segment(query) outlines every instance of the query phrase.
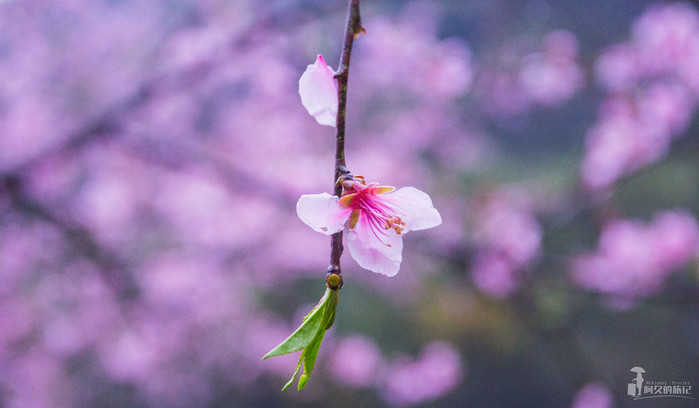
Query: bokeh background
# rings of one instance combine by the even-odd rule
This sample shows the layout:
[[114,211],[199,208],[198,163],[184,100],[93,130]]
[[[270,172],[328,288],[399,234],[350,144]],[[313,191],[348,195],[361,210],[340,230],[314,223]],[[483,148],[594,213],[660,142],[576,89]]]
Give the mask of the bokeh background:
[[[346,254],[343,259],[344,282],[335,326],[327,333],[315,371],[304,391],[278,391],[294,371],[297,355],[261,361],[262,356],[290,333],[323,294],[330,239],[309,229],[295,215],[299,195],[332,191],[334,133],[306,114],[297,94],[297,79],[319,52],[336,67],[345,27],[345,0],[61,0],[0,0],[0,406],[9,408],[74,407],[403,407],[649,407],[625,395],[634,365],[645,368],[647,380],[691,382],[695,398],[699,389],[699,120],[699,13],[693,3],[634,0],[527,0],[362,1],[362,17],[367,33],[356,40],[349,80],[347,161],[350,171],[386,185],[413,186],[428,192],[445,220],[439,228],[407,234],[401,271],[392,279],[363,270]],[[661,406],[691,406],[696,400],[664,399]]]

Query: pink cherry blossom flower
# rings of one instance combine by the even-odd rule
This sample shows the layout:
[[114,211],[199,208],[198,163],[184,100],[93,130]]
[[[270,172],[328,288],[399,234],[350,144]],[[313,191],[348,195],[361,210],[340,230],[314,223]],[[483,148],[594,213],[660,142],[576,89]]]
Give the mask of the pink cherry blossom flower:
[[297,213],[300,219],[316,231],[329,235],[342,231],[345,227],[349,227],[347,243],[350,254],[363,268],[392,277],[398,272],[402,258],[402,236],[411,230],[422,230],[440,225],[442,221],[439,213],[434,207],[430,198],[426,193],[412,187],[407,187],[396,190],[392,187],[382,186],[373,183],[366,185],[360,181],[345,182],[345,192],[341,198],[324,193],[318,194],[302,195],[297,204]]
[[309,65],[299,80],[299,92],[302,103],[308,112],[313,116],[319,124],[329,126],[336,127],[336,119],[338,107],[338,86],[335,77],[335,72],[327,66],[322,56],[319,54],[314,64]]

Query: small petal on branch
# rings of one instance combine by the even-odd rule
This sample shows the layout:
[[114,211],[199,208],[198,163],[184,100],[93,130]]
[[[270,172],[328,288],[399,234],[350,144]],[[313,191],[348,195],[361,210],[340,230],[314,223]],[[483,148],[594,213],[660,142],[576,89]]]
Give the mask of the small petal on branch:
[[315,117],[319,124],[329,126],[336,127],[337,114],[338,108],[338,86],[334,71],[328,67],[320,53],[314,64],[309,65],[299,80],[299,92],[302,103],[308,112]]

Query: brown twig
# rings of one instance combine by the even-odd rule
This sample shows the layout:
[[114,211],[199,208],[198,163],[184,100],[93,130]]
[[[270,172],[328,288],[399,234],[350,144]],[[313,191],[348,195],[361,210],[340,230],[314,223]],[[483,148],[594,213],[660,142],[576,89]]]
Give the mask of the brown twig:
[[[347,22],[341,58],[336,76],[338,87],[338,108],[336,124],[336,145],[334,179],[334,194],[340,198],[342,192],[342,185],[338,181],[349,173],[346,167],[344,148],[348,74],[353,41],[360,33],[364,32],[361,23],[359,8],[359,0],[349,0]],[[326,282],[329,288],[335,290],[342,286],[340,259],[344,248],[342,242],[343,233],[341,231],[332,235],[330,261]]]

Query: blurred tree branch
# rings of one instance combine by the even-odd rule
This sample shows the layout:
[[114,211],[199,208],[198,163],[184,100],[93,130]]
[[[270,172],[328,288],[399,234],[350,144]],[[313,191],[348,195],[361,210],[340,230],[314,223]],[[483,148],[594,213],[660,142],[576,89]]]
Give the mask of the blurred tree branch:
[[39,201],[31,198],[24,191],[24,184],[20,178],[5,175],[0,181],[0,192],[4,192],[8,197],[12,205],[18,213],[49,223],[58,229],[72,247],[77,249],[75,253],[93,261],[97,264],[104,280],[112,289],[116,295],[124,299],[131,297],[136,290],[136,285],[130,274],[122,273],[128,266],[126,261],[117,254],[100,244],[89,229],[83,226],[76,220],[64,215],[60,215]]
[[[212,49],[202,62],[170,71],[156,71],[148,78],[136,85],[129,96],[89,118],[86,118],[82,125],[62,137],[57,138],[63,142],[54,145],[15,166],[0,169],[0,177],[20,177],[48,158],[76,150],[102,137],[120,137],[124,119],[153,99],[193,89],[207,80],[209,76],[223,60],[217,57],[221,52],[221,48],[240,49],[253,46],[259,41],[264,41],[263,34],[269,26],[291,28],[315,17],[306,13],[297,12],[294,19],[289,19],[289,13],[304,7],[304,3],[290,3],[284,7],[273,7],[263,13],[243,32],[232,33],[231,38],[220,47]],[[339,6],[337,4],[327,4],[323,1],[320,12],[327,12]]]
[[[195,160],[207,163],[219,173],[228,188],[249,192],[277,202],[291,202],[295,197],[287,196],[256,178],[253,182],[240,182],[255,177],[241,169],[237,169],[220,153],[203,145],[183,140],[169,141],[166,147],[168,153],[176,153],[174,157],[154,153],[151,142],[127,128],[129,118],[154,100],[185,92],[189,92],[206,82],[212,74],[226,59],[219,58],[223,47],[233,50],[249,48],[264,40],[263,35],[270,26],[278,27],[295,26],[306,20],[310,21],[315,16],[299,11],[308,6],[301,3],[291,3],[284,7],[271,7],[254,20],[243,32],[232,33],[229,39],[219,47],[212,49],[202,61],[176,69],[156,71],[135,86],[128,96],[91,116],[83,118],[82,123],[68,133],[56,138],[59,142],[51,145],[18,164],[0,167],[0,197],[5,196],[12,209],[18,214],[47,222],[56,227],[63,235],[75,253],[97,263],[105,280],[119,296],[126,297],[131,296],[136,287],[130,274],[124,273],[128,268],[128,262],[118,254],[101,244],[90,229],[69,215],[68,211],[55,208],[28,194],[25,188],[26,180],[30,173],[46,161],[56,157],[71,157],[90,145],[108,140],[116,140],[142,160],[171,169],[181,169],[183,164]],[[328,9],[339,7],[336,3],[328,5],[324,3],[321,7]],[[289,18],[289,13],[296,11],[294,20]]]

